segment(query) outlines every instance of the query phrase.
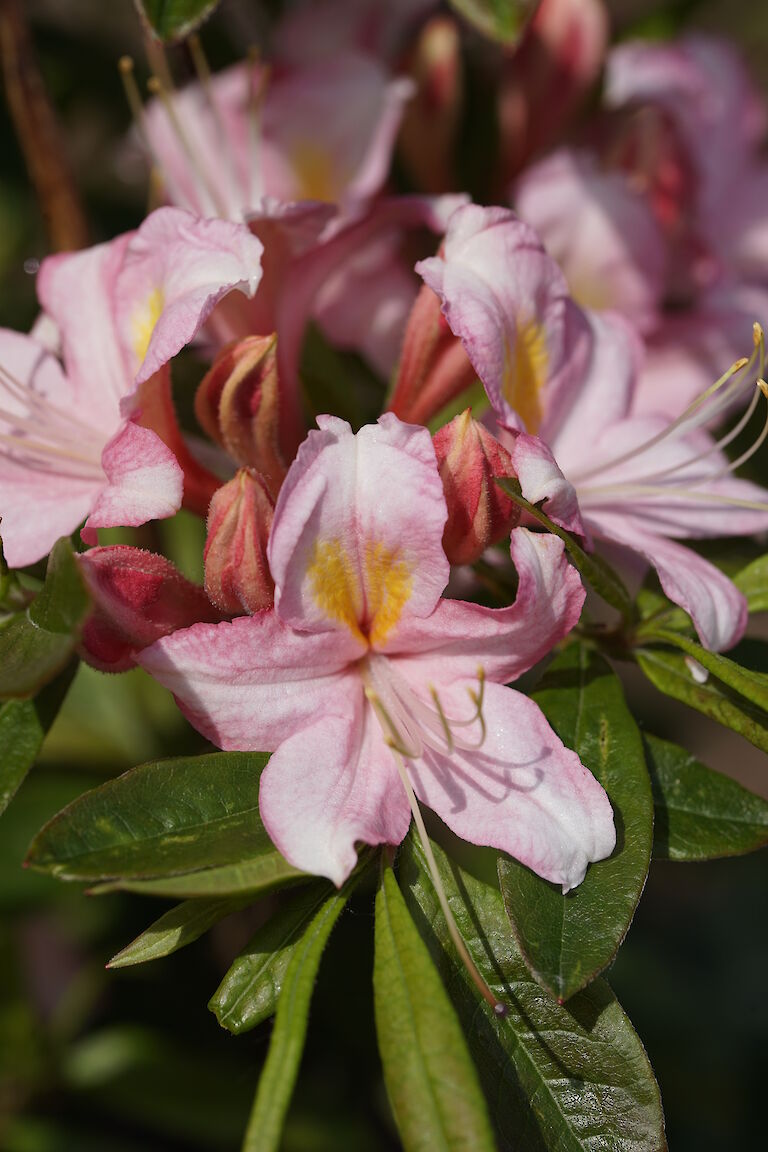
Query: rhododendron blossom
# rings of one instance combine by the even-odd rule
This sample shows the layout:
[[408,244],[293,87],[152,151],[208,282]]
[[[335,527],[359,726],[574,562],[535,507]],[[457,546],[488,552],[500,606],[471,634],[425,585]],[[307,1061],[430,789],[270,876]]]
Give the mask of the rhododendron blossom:
[[[699,538],[749,534],[768,529],[768,491],[731,474],[758,448],[766,434],[730,465],[722,451],[745,426],[760,398],[754,379],[762,373],[762,333],[753,360],[738,364],[673,423],[662,415],[632,416],[632,404],[637,382],[635,337],[618,316],[582,313],[568,298],[563,279],[529,228],[506,209],[461,208],[450,221],[442,256],[422,262],[418,270],[441,298],[448,323],[461,339],[483,383],[500,424],[512,430],[515,440],[510,450],[524,495],[534,502],[548,499],[547,509],[565,528],[619,545],[655,568],[666,594],[691,614],[703,644],[719,650],[736,644],[746,625],[746,602],[730,580],[709,562],[674,541],[675,537]],[[751,402],[737,428],[717,443],[704,428],[747,396]]]
[[356,864],[356,842],[398,844],[406,834],[411,818],[410,788],[462,838],[505,850],[566,890],[580,883],[589,862],[610,855],[616,842],[611,807],[601,786],[556,736],[535,703],[504,685],[540,660],[576,623],[585,596],[576,572],[567,565],[560,540],[519,528],[512,533],[511,553],[519,574],[518,596],[512,606],[495,610],[440,598],[449,573],[441,543],[447,512],[430,434],[389,414],[354,435],[346,422],[321,416],[288,473],[277,503],[267,552],[275,587],[275,609],[220,624],[198,624],[160,640],[138,657],[143,667],[173,691],[185,714],[206,736],[225,749],[259,749],[273,752],[261,780],[260,805],[263,821],[277,848],[297,867],[327,876],[339,886]]
[[69,534],[85,519],[84,538],[94,544],[97,527],[133,526],[174,514],[182,500],[182,471],[172,451],[154,430],[141,425],[143,401],[136,383],[148,381],[195,335],[221,297],[234,288],[252,295],[260,280],[261,243],[243,227],[219,221],[200,221],[179,209],[161,209],[149,216],[137,232],[81,252],[54,256],[42,263],[37,290],[46,315],[57,325],[63,364],[35,339],[8,330],[0,332],[0,512],[6,559],[17,568],[44,557],[58,537]]

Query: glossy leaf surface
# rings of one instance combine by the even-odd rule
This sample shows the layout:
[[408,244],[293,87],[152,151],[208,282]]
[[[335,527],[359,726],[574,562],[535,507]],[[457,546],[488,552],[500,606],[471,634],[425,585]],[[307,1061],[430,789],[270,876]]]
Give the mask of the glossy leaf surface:
[[185,901],[171,909],[158,919],[132,942],[113,957],[108,964],[108,968],[126,967],[166,957],[198,939],[221,919],[244,906],[244,898],[202,899]]
[[267,1058],[261,1076],[243,1147],[243,1152],[276,1152],[280,1145],[283,1126],[295,1083],[304,1046],[310,1003],[322,954],[333,927],[361,873],[356,871],[341,889],[330,896],[315,914],[294,951],[285,972]]
[[54,720],[71,681],[73,675],[68,672],[47,687],[33,700],[9,700],[0,704],[0,815],[4,812],[28,772],[32,767],[39,753],[46,733]]
[[733,579],[736,585],[746,598],[750,613],[768,611],[768,554],[753,561],[738,573]]
[[508,44],[513,43],[518,39],[526,21],[536,8],[538,0],[449,0],[454,8],[469,22],[485,35]]
[[582,645],[572,644],[554,660],[534,697],[562,741],[573,749],[606,790],[613,805],[618,844],[611,858],[591,865],[583,882],[564,896],[558,886],[543,880],[517,861],[500,856],[498,867],[502,893],[515,937],[534,977],[559,1000],[566,1000],[602,971],[613,959],[629,927],[647,875],[653,838],[653,799],[639,731],[626,705],[620,681],[605,661]]
[[23,698],[33,695],[54,678],[71,660],[78,644],[81,630],[89,611],[89,600],[69,539],[61,539],[50,553],[45,583],[39,594],[25,611],[16,612],[0,621],[0,697]]
[[268,756],[258,753],[222,752],[198,757],[167,760],[143,765],[85,794],[57,816],[41,831],[30,848],[28,864],[66,879],[94,880],[167,876],[278,855],[264,829],[258,811],[259,779]]
[[730,692],[711,677],[704,683],[697,682],[686,664],[685,657],[680,653],[667,652],[660,649],[643,649],[636,652],[635,657],[640,668],[658,690],[696,710],[738,733],[764,751],[768,751],[768,714],[742,697]]
[[401,880],[409,906],[459,1014],[495,1122],[500,1152],[593,1152],[600,1148],[616,1152],[663,1152],[666,1146],[659,1091],[642,1044],[606,982],[599,979],[561,1007],[533,980],[511,935],[498,887],[451,862],[436,846],[438,865],[455,919],[474,960],[493,993],[510,1007],[506,1018],[500,1019],[480,997],[454,951],[418,844],[409,835],[401,855]]
[[377,1036],[388,1094],[405,1152],[450,1152],[469,1148],[476,1152],[494,1152],[494,1142],[486,1107],[461,1027],[428,951],[413,922],[390,866],[384,866],[376,899],[375,928],[374,995]]
[[287,896],[272,916],[257,932],[246,948],[233,962],[209,1004],[220,1025],[235,1035],[249,1030],[274,1014],[288,966],[308,924],[331,890],[325,882],[311,885]]
[[704,860],[747,853],[768,843],[768,801],[752,793],[730,778],[707,767],[680,746],[647,734],[644,741],[656,808],[654,856],[658,858],[685,861]]

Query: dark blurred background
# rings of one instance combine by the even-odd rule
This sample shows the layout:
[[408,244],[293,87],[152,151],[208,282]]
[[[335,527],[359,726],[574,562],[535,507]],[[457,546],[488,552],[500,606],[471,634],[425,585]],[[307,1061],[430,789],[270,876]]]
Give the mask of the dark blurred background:
[[[139,672],[109,678],[82,667],[36,767],[0,824],[0,1149],[5,1152],[237,1152],[271,1025],[236,1040],[223,1032],[205,1006],[232,958],[248,937],[253,917],[246,912],[223,922],[212,934],[167,960],[117,972],[105,972],[105,962],[167,907],[125,895],[85,899],[79,890],[21,870],[26,844],[45,820],[83,790],[139,762],[201,747],[165,692]],[[763,988],[768,950],[765,853],[706,865],[654,864],[636,919],[609,977],[647,1048],[661,1084],[672,1152],[736,1152],[763,1146],[768,1014]],[[115,62],[126,51],[141,59],[142,44],[132,0],[28,0],[23,4],[87,216],[91,242],[138,225],[147,206],[144,167],[121,146],[130,125]],[[284,1143],[286,1152],[395,1149],[399,1146],[388,1113],[374,1038],[370,983],[373,921],[370,894],[362,893],[345,913],[324,959],[311,1017],[308,1045]],[[0,324],[26,330],[35,318],[34,271],[47,252],[46,234],[5,105],[0,100]],[[670,35],[694,27],[736,38],[768,96],[768,6],[749,0],[611,0],[616,35]],[[632,676],[627,684],[639,716],[656,733],[682,742],[705,761],[768,796],[768,767],[762,753],[648,691]],[[205,45],[215,66],[234,60],[241,45],[259,38],[269,14],[252,0],[229,0],[205,30]],[[161,544],[189,576],[199,576],[203,526],[183,515],[160,527]]]

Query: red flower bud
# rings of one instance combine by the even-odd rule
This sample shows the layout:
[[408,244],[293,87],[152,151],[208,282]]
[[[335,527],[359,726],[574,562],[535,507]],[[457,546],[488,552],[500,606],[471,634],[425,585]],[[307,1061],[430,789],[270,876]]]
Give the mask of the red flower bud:
[[252,336],[227,347],[222,351],[200,385],[195,398],[195,412],[200,423],[210,436],[230,454],[238,465],[257,470],[266,482],[272,496],[276,497],[287,470],[279,445],[279,390],[276,360],[276,338],[275,334],[268,336]]
[[204,554],[206,591],[215,605],[229,615],[253,614],[271,606],[274,598],[274,585],[269,569],[266,551],[274,510],[274,502],[264,478],[252,469],[241,468],[232,480],[219,489],[211,501],[208,520],[208,534]]
[[474,383],[476,374],[459,339],[451,332],[443,315],[438,296],[425,284],[420,290],[409,316],[397,378],[389,408],[403,421],[425,424],[459,395]]
[[495,478],[515,477],[514,467],[508,452],[483,425],[474,420],[469,408],[434,434],[433,441],[448,508],[448,518],[443,537],[443,547],[451,564],[465,564],[475,562],[487,547],[504,537],[519,521],[521,509],[495,484]]
[[77,558],[94,606],[84,628],[81,643],[81,653],[87,662],[102,671],[115,672],[124,671],[133,666],[136,654],[159,638],[200,621],[217,622],[222,616],[212,605],[202,588],[185,579],[168,560],[161,556],[133,547],[120,545],[92,548]]
[[426,23],[405,66],[416,85],[415,95],[407,104],[400,132],[398,144],[402,159],[419,189],[430,194],[439,194],[456,189],[455,150],[463,103],[463,70],[461,56],[461,38],[457,22],[449,15],[437,15]]

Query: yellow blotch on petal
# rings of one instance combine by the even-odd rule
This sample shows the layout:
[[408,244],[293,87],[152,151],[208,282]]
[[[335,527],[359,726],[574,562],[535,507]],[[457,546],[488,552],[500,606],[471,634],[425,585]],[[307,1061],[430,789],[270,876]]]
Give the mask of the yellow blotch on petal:
[[364,560],[367,598],[367,612],[369,623],[369,639],[372,645],[383,642],[396,625],[404,607],[410,597],[412,588],[411,569],[397,548],[391,549],[378,540],[366,544]]
[[360,587],[356,567],[339,539],[334,538],[326,541],[316,540],[307,571],[316,605],[330,617],[347,625],[351,632],[361,639],[365,639],[359,624],[363,609],[362,591]]
[[162,289],[158,287],[152,290],[142,304],[135,309],[131,318],[133,349],[138,364],[142,363],[147,353],[153,332],[163,310],[164,304],[164,294]]
[[547,378],[549,359],[545,328],[534,321],[518,321],[514,348],[507,346],[502,387],[504,398],[523,420],[528,431],[533,434],[537,433],[541,423],[543,414],[541,392]]
[[298,198],[332,203],[338,199],[338,182],[334,177],[334,166],[328,152],[310,141],[299,141],[291,148],[290,157],[298,184]]
[[315,541],[307,571],[311,589],[316,605],[331,618],[345,624],[356,637],[372,645],[383,642],[396,625],[411,594],[412,586],[411,569],[398,548],[390,548],[381,541],[368,541],[363,549],[361,573],[340,540],[334,539]]

